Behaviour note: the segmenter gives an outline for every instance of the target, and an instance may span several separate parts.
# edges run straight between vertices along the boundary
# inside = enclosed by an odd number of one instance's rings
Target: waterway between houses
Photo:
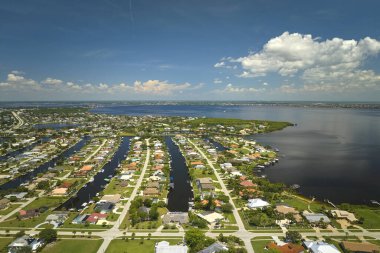
[[[54,167],[57,161],[70,157],[73,153],[80,150],[91,138],[88,136],[84,136],[82,139],[73,146],[66,150],[62,153],[48,161],[42,164],[33,170],[16,178],[15,178],[0,186],[0,190],[5,190],[19,187],[22,184],[27,182],[31,180],[35,177],[40,173],[43,173],[47,171],[49,167]]]
[[[84,203],[88,203],[94,196],[105,188],[111,178],[115,176],[117,168],[121,161],[125,159],[129,151],[130,145],[130,141],[131,137],[123,137],[118,149],[113,156],[110,161],[103,166],[101,171],[97,173],[94,177],[94,181],[88,183],[83,187],[72,197],[65,202],[59,207],[56,209],[60,210],[65,209],[67,210],[72,208],[77,209],[82,209]]]
[[[174,189],[170,190],[168,196],[168,210],[172,212],[176,211],[181,212],[187,212],[189,208],[189,201],[192,201],[193,197],[192,186],[191,186],[188,168],[185,160],[179,148],[169,136],[165,137],[165,142],[168,148],[171,157],[170,166],[171,170],[170,175],[170,179],[171,183],[174,183]]]

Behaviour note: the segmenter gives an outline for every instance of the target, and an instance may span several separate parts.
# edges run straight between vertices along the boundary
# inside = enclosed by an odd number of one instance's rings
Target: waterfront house
[[[85,214],[81,214],[77,216],[72,220],[72,224],[82,224],[86,221],[89,216],[90,215]]]
[[[106,201],[101,201],[103,202],[98,202],[95,206],[94,210],[99,213],[103,214],[108,213],[112,211],[115,205],[114,203]]]
[[[189,217],[187,212],[169,212],[164,215],[162,220],[164,224],[175,223],[183,224],[187,224],[189,221]]]
[[[119,194],[116,194],[112,195],[104,195],[100,201],[101,202],[109,202],[115,204],[119,202],[121,198],[121,195]]]
[[[59,213],[53,213],[47,216],[46,220],[44,221],[51,223],[49,224],[53,224],[55,226],[59,226],[63,224],[67,218],[67,214],[66,212],[63,212]]]
[[[170,245],[170,243],[166,241],[162,241],[155,244],[155,253],[187,253],[188,249],[188,247],[184,245]]]
[[[5,198],[11,199],[9,198],[14,197],[18,199],[18,200],[22,199],[26,198],[24,197],[29,193],[27,192],[21,192],[17,193],[12,193],[5,196]]]
[[[349,221],[350,222],[356,222],[357,220],[357,219],[354,214],[344,210],[331,210],[331,214],[335,217],[339,219],[345,219]]]
[[[248,202],[247,206],[251,209],[262,209],[268,206],[269,206],[271,205],[267,202],[259,198],[255,198],[257,199],[249,199]]]
[[[331,222],[329,218],[325,215],[321,213],[309,213],[309,212],[305,210],[302,214],[307,219],[309,223],[317,223],[323,221],[321,222],[329,223]]]
[[[197,216],[205,220],[210,224],[216,223],[221,221],[224,220],[224,216],[222,214],[215,212],[204,212],[202,213],[197,213]]]

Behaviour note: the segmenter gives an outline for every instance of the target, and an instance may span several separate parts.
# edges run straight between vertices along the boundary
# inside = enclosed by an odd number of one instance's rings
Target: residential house
[[[305,248],[301,245],[290,243],[286,243],[282,245],[277,245],[276,243],[272,242],[271,242],[265,246],[269,250],[274,249],[272,250],[276,250],[281,253],[301,253],[305,251]]]
[[[169,212],[164,215],[163,219],[162,219],[164,224],[172,223],[187,224],[189,221],[189,217],[187,212]]]
[[[196,179],[196,183],[200,192],[201,192],[202,198],[203,198],[206,196],[213,195],[215,188],[214,184],[213,186],[213,181],[211,178],[207,177],[205,178],[200,178]]]
[[[188,247],[184,245],[170,245],[170,243],[166,241],[162,241],[155,244],[155,253],[187,253],[188,249]]]
[[[329,223],[331,222],[329,218],[325,215],[321,213],[309,213],[309,212],[305,210],[303,213],[303,216],[307,219],[309,223],[317,223],[323,221],[321,222]]]
[[[156,188],[147,188],[143,191],[143,195],[146,196],[156,196],[160,194],[159,190]]]
[[[308,241],[304,241],[302,245],[312,253],[340,253],[340,252],[334,245],[323,242]]]
[[[353,213],[343,210],[331,210],[332,215],[337,218],[340,219],[345,219],[349,221],[350,222],[356,222],[357,220],[357,219]]]
[[[214,243],[200,251],[197,252],[200,253],[215,253],[223,251],[224,252],[228,251],[228,247],[227,247],[223,244],[219,242],[216,242]]]
[[[255,198],[257,199],[249,199],[248,202],[247,206],[252,209],[262,209],[268,206],[269,206],[271,205],[267,202],[259,198]]]
[[[112,212],[113,209],[115,205],[114,203],[105,201],[106,202],[101,201],[103,202],[98,202],[95,206],[94,210],[99,213],[104,214]]]
[[[36,250],[42,246],[42,241],[39,240],[35,238],[25,235],[23,236],[18,238],[13,241],[8,247],[8,253],[16,253],[20,251],[21,249],[25,248],[29,248],[33,251],[35,252]]]
[[[106,221],[106,217],[109,215],[105,213],[93,213],[87,217],[86,222],[87,222],[91,224],[97,224],[99,220],[100,221],[104,221],[102,220]]]

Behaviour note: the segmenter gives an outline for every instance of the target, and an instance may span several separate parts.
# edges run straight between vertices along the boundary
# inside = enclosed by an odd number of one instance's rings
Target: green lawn
[[[7,249],[8,244],[9,244],[15,239],[11,237],[9,238],[0,238],[0,253],[7,252],[8,252]]]
[[[8,208],[1,210],[0,211],[0,215],[6,215],[14,210],[22,204],[10,204]]]
[[[44,253],[65,253],[69,252],[82,253],[96,253],[98,249],[103,241],[102,239],[76,239],[78,240],[72,239],[60,239],[58,241],[46,246],[42,251]]]
[[[268,251],[264,249],[266,245],[272,241],[274,240],[267,240],[263,239],[265,240],[253,240],[251,241],[252,245],[253,248],[255,253],[265,253]]]
[[[125,241],[120,239],[112,240],[106,251],[106,253],[154,253],[154,247],[156,242],[159,242],[163,240],[168,241],[171,245],[175,245],[183,239],[155,239],[147,240],[146,237],[143,241],[143,244],[141,244],[141,238],[137,238],[134,240],[129,239],[129,241]]]
[[[354,207],[354,212],[357,218],[362,217],[364,218],[364,223],[359,225],[365,228],[369,228],[371,229],[376,228],[380,228],[380,208],[374,209],[368,207],[364,207],[360,206],[358,207]]]

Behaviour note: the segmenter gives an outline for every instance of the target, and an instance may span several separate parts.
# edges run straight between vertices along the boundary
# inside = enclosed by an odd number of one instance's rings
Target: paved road
[[[230,195],[228,190],[225,185],[218,172],[211,161],[210,160],[198,146],[189,139],[187,140],[194,146],[207,162],[212,169],[213,169],[214,173],[216,176],[218,181],[222,188],[223,193],[227,196],[229,197],[229,201],[233,208],[233,214],[234,216],[239,229],[235,234],[237,236],[243,240],[248,253],[254,253],[250,240],[250,237],[245,237],[246,234],[249,233],[245,228],[242,220]]]
[[[107,141],[107,139],[103,140],[103,143],[91,154],[82,162],[84,163],[88,162],[94,155],[95,157],[95,153],[96,155],[103,146],[104,146]]]
[[[117,235],[121,236],[122,233],[120,232],[119,227],[127,214],[131,205],[132,200],[135,198],[141,185],[142,181],[143,181],[146,170],[149,164],[150,156],[149,139],[146,139],[147,151],[145,162],[143,168],[132,193],[124,207],[118,219],[114,224],[112,228],[104,232],[99,232],[103,238],[104,240],[97,252],[102,253],[106,250],[110,243]]]
[[[19,129],[20,127],[24,125],[24,123],[23,119],[19,116],[17,112],[13,111],[12,110],[12,114],[18,121],[18,122],[14,127],[15,129]]]
[[[0,218],[0,222],[3,222],[4,221],[13,215],[18,212],[23,208],[31,203],[38,198],[36,197],[32,197],[34,198],[30,198],[25,202],[17,208],[15,209],[11,212],[6,215],[5,215]],[[38,196],[41,197],[45,192],[46,191],[41,191]]]

